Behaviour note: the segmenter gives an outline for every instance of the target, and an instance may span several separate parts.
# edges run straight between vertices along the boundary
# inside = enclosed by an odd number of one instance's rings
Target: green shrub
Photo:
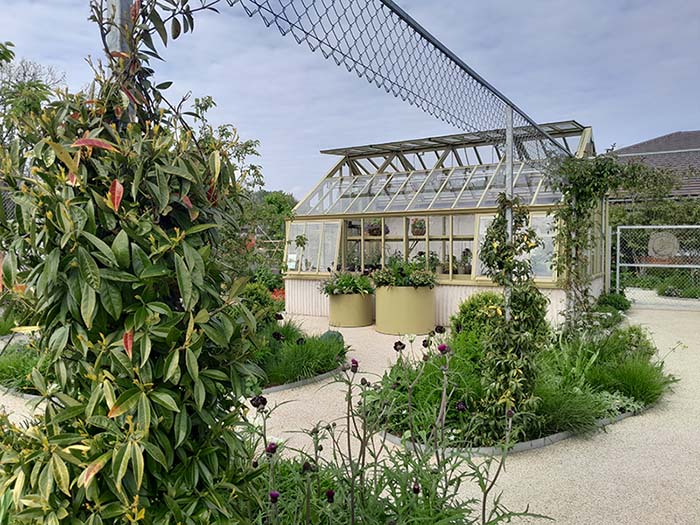
[[[277,385],[301,380],[334,370],[344,363],[346,351],[345,345],[336,339],[331,340],[313,336],[305,337],[301,336],[296,339],[286,339],[279,341],[276,349],[267,355],[265,359],[261,361],[260,365],[267,377],[267,385]]]
[[[360,274],[350,273],[334,273],[331,277],[323,282],[321,286],[322,292],[326,295],[359,294],[374,294],[374,288],[369,277]]]
[[[600,295],[598,299],[597,304],[602,307],[611,307],[617,310],[622,311],[628,311],[631,306],[630,300],[625,297],[624,294],[618,293],[605,293]]]
[[[255,272],[253,278],[253,282],[262,284],[264,286],[271,292],[275,290],[284,288],[284,281],[282,275],[274,272],[267,266],[260,266]]]
[[[264,325],[274,322],[276,314],[280,312],[284,309],[284,303],[274,299],[270,291],[261,283],[256,282],[246,284],[241,294],[241,298],[244,304],[255,316],[259,323]]]
[[[498,323],[499,311],[503,308],[504,302],[502,294],[493,292],[481,292],[472,295],[460,304],[458,312],[451,319],[451,327],[453,332],[473,332],[482,335],[488,332],[496,327]]]
[[[437,277],[435,273],[426,269],[425,266],[414,262],[407,262],[402,260],[394,259],[389,262],[384,268],[372,272],[371,277],[377,287],[388,286],[401,286],[424,287],[433,288],[437,281]]]
[[[611,392],[618,392],[646,405],[650,405],[658,401],[674,380],[664,373],[662,363],[654,363],[640,356],[628,359],[614,366],[608,365],[601,365],[593,367],[588,375],[592,386]]]
[[[625,361],[631,358],[638,358],[649,361],[656,352],[656,348],[649,336],[641,326],[634,325],[627,327],[615,329],[609,336],[591,342],[599,353],[598,363],[617,364]]]

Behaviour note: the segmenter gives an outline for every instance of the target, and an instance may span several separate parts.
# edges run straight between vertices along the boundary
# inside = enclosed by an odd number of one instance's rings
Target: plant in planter
[[[436,269],[440,262],[440,259],[434,251],[430,251],[428,255],[425,252],[421,251],[416,254],[413,258],[413,262],[422,267],[422,268],[426,268],[426,267],[432,271],[436,271]]]
[[[376,327],[379,332],[391,334],[426,333],[433,329],[435,322],[435,299],[433,290],[437,279],[435,273],[426,269],[424,265],[414,262],[394,261],[383,269],[375,271],[371,275],[377,288],[376,293]]]
[[[411,234],[415,236],[424,236],[426,233],[426,223],[425,219],[421,218],[411,219]]]
[[[466,274],[471,274],[471,269],[472,253],[469,248],[465,248],[461,253],[461,257],[458,264],[459,269],[459,273]]]
[[[364,229],[365,233],[369,236],[377,237],[382,235],[382,219],[370,219],[365,222]],[[384,235],[388,235],[390,232],[388,225],[384,224]]]
[[[329,322],[331,326],[350,327],[366,326],[372,324],[373,318],[373,307],[372,296],[374,288],[368,276],[349,273],[336,273],[321,284],[321,291],[329,297]]]

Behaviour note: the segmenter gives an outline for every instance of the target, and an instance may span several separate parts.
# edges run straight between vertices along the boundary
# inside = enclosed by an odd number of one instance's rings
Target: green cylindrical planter
[[[435,328],[435,290],[427,287],[378,287],[376,291],[376,330],[382,333],[395,335],[412,334],[426,334]]]
[[[329,325],[339,327],[358,327],[371,325],[373,322],[373,303],[371,294],[340,294],[329,296]]]

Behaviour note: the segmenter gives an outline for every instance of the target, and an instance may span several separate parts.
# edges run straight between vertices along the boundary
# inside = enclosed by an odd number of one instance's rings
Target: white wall
[[[320,292],[321,279],[315,280],[286,278],[285,283],[285,308],[288,313],[300,315],[321,316],[328,316],[328,298]],[[449,324],[450,317],[458,310],[459,304],[474,293],[496,289],[491,287],[451,285],[439,286],[435,288],[436,298],[436,323],[445,325]],[[559,324],[563,320],[560,314],[565,309],[565,292],[560,289],[543,289],[542,293],[550,299],[547,319],[553,324]],[[599,279],[601,286],[603,279]]]

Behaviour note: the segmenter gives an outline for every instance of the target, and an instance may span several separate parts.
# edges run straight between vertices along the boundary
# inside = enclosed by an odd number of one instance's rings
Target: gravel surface
[[[700,312],[640,309],[630,313],[630,322],[643,325],[650,330],[666,362],[667,370],[681,379],[660,403],[638,416],[621,421],[587,438],[572,438],[541,449],[515,454],[508,458],[506,469],[496,489],[503,491],[503,502],[513,510],[523,510],[528,504],[531,511],[549,516],[562,524],[583,525],[700,524]],[[275,410],[269,426],[271,436],[284,439],[293,447],[308,447],[307,437],[294,431],[311,428],[317,421],[334,421],[344,415],[344,392],[340,385],[327,381],[268,395],[271,404],[284,403]],[[392,347],[396,337],[379,334],[368,328],[341,329],[351,349],[347,359],[356,358],[360,364],[360,374],[374,382],[395,359],[396,354]],[[12,394],[0,393],[0,405],[4,405],[16,422],[30,414],[26,401]],[[309,333],[321,333],[329,328],[326,318],[297,318]]]

